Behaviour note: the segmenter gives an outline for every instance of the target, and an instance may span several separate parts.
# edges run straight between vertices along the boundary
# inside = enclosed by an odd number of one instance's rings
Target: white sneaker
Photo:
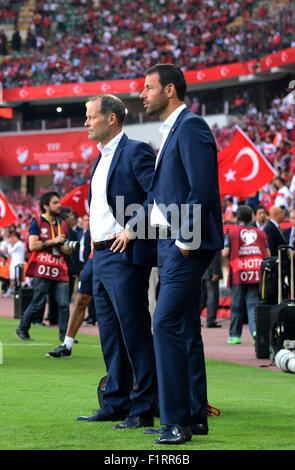
[[[9,289],[4,293],[6,294],[3,294],[3,297],[6,298],[12,295],[12,293],[11,288],[7,288]]]

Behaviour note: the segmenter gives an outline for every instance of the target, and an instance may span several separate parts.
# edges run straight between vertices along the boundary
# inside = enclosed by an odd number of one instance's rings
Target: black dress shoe
[[[132,415],[134,416],[129,416],[121,423],[114,426],[113,425],[113,429],[135,429],[141,427],[147,427],[152,426],[154,425],[154,421],[153,417],[147,417]]]
[[[209,425],[201,424],[192,424],[190,425],[191,429],[193,435],[207,435],[209,431],[208,426]]]
[[[191,430],[193,435],[207,435],[208,433],[208,426],[203,424],[192,424],[191,426],[190,424]],[[168,429],[168,425],[161,428],[152,428],[146,429],[142,432],[145,434],[163,434]]]
[[[155,444],[182,444],[187,441],[191,440],[192,434],[192,432],[190,426],[184,426],[176,425],[172,424],[174,425],[169,425],[165,428],[167,428],[159,438],[154,441]]]
[[[76,418],[76,420],[81,421],[95,422],[100,421],[100,422],[113,421],[118,421],[122,420],[126,416],[114,413],[107,412],[107,411],[102,408],[101,408],[93,415],[89,417],[84,416],[80,416]]]

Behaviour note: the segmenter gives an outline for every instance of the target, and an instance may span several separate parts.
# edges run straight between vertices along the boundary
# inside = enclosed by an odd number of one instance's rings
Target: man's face
[[[256,220],[261,224],[265,222],[266,220],[266,211],[263,209],[258,209],[256,213]]]
[[[100,111],[101,103],[101,99],[97,99],[97,100],[89,102],[86,112],[86,120],[84,126],[88,127],[88,138],[97,142],[100,142],[105,140],[109,134],[110,130],[109,126],[107,124],[107,119]]]
[[[68,224],[70,227],[74,227],[75,226],[77,222],[75,217],[73,213],[74,212],[70,212],[66,218],[65,219],[65,220]]]
[[[158,72],[148,74],[145,79],[144,89],[139,97],[143,100],[143,105],[147,114],[150,115],[155,115],[161,116],[167,107],[168,105],[168,99],[165,95],[165,91],[159,81],[159,76]]]
[[[88,230],[89,228],[89,216],[87,215],[88,216],[84,216],[82,220],[83,225],[83,229],[84,229]]]
[[[60,214],[61,204],[60,205],[60,200],[57,196],[53,196],[50,201],[49,204],[49,215],[56,217],[57,216]]]

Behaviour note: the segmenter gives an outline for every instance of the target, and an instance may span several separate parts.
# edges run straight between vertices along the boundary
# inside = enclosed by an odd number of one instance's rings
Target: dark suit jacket
[[[274,223],[270,220],[269,220],[264,228],[264,230],[267,236],[268,244],[268,248],[270,249],[271,255],[272,256],[278,256],[278,249],[280,245],[288,244],[288,240],[286,240]]]
[[[218,274],[219,275],[219,279],[221,279],[223,274],[222,272],[221,257],[221,251],[217,251],[215,254],[213,259],[209,266],[205,272],[202,278],[204,280],[211,280],[211,279],[214,274]]]
[[[118,223],[125,227],[127,223],[138,207],[143,205],[147,198],[147,193],[150,189],[155,167],[155,154],[152,148],[146,143],[130,139],[124,134],[121,139],[114,154],[108,174],[106,188],[108,202]],[[150,261],[154,254],[154,243],[144,239],[135,239],[127,244],[126,254],[130,261],[136,264],[143,264]],[[100,155],[93,170],[90,181],[88,202],[90,208],[92,195],[91,184],[93,175],[100,159]],[[121,197],[119,201],[117,199],[118,195]],[[129,206],[128,210],[125,209]]]
[[[77,250],[73,250],[71,254],[65,257],[67,266],[69,274],[77,274],[81,272],[82,266],[81,262],[79,260],[79,249],[75,249]],[[83,229],[79,227],[76,227],[76,231],[69,227],[68,236],[68,240],[73,241],[80,241],[83,231]]]
[[[187,109],[183,109],[169,133],[162,150],[155,171],[150,199],[156,201],[157,205],[162,204],[168,206],[175,203],[179,210],[179,215],[177,227],[178,231],[177,240],[188,244],[193,241],[193,235],[189,239],[188,234],[196,232],[196,226],[200,224],[200,219],[195,223],[196,219],[193,207],[197,204],[201,205],[201,242],[199,246],[191,243],[191,249],[212,250],[222,250],[224,240],[218,178],[217,153],[215,141],[210,128],[204,120]],[[175,225],[171,213],[167,212],[168,220],[171,225]],[[186,206],[186,211],[182,210],[181,204]]]
[[[91,237],[90,230],[88,229],[85,234],[84,239],[84,251],[83,253],[84,263],[87,261],[91,252]]]

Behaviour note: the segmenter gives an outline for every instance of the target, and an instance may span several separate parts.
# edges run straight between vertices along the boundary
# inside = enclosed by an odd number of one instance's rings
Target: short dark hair
[[[179,66],[175,64],[156,64],[150,68],[146,71],[145,76],[154,73],[158,73],[159,77],[159,81],[163,88],[168,84],[173,83],[175,87],[176,93],[179,100],[184,101],[185,96],[187,87],[186,81],[183,73]]]
[[[72,213],[72,209],[71,207],[63,206],[62,205],[60,212],[60,218],[64,220]]]
[[[237,212],[236,216],[237,216],[238,221],[244,222],[246,223],[251,222],[253,215],[253,211],[251,207],[252,206],[246,205],[240,205],[242,206],[238,206]]]
[[[49,191],[49,192],[42,194],[42,195],[40,199],[40,209],[43,214],[44,212],[45,214],[46,210],[44,207],[44,205],[46,205],[48,206],[52,198],[52,197],[56,196],[56,197],[60,198],[59,194],[55,191]]]
[[[15,236],[15,237],[19,239],[17,240],[21,240],[22,238],[19,232],[17,231],[12,231],[11,234],[11,236]]]
[[[101,101],[100,111],[102,115],[106,117],[113,113],[116,115],[119,124],[123,124],[126,116],[126,108],[122,100],[116,96],[111,94],[103,94],[94,96],[87,101],[87,103],[100,99]]]
[[[279,181],[284,185],[286,185],[286,181],[281,177],[280,176],[276,176],[275,175],[274,180],[278,180]]]
[[[266,208],[262,205],[257,205],[254,209],[254,214],[256,215],[258,210],[259,210],[263,209],[268,215],[268,212]]]

